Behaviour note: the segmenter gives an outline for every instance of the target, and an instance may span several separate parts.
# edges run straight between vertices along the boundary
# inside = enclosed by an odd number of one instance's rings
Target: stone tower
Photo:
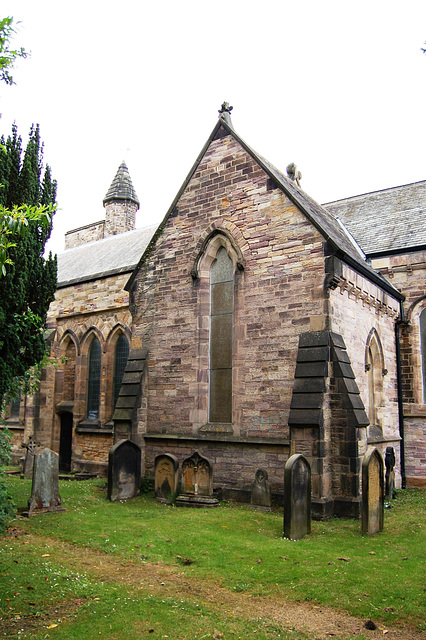
[[[140,204],[132,183],[128,169],[124,161],[120,165],[103,202],[105,209],[105,224],[104,233],[105,237],[118,234],[135,229],[135,216]]]

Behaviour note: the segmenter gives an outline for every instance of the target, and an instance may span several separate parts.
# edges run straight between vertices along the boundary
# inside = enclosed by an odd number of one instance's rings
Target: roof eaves
[[[89,274],[65,281],[58,282],[57,289],[60,289],[77,284],[94,281],[100,279],[124,273],[132,273],[132,272],[136,266],[136,262],[135,264],[112,269],[100,272],[93,274]]]

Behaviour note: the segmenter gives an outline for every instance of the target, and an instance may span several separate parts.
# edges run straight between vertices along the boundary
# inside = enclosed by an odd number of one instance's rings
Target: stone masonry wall
[[[104,220],[68,231],[65,235],[65,249],[71,249],[86,243],[103,239],[105,235],[105,222]]]
[[[400,448],[395,340],[394,323],[399,314],[399,302],[387,295],[383,298],[383,292],[374,285],[345,265],[342,282],[335,290],[330,292],[330,314],[332,330],[343,337],[363,402],[368,416],[369,402],[368,372],[366,370],[366,346],[372,330],[377,332],[383,351],[385,375],[382,375],[383,394],[380,405],[377,409],[378,417],[384,436],[374,436],[370,428],[367,428],[368,442],[378,447],[384,457],[386,446],[394,446],[397,462],[395,468],[398,486],[400,486],[400,462],[399,458]]]
[[[80,469],[84,460],[90,463],[98,463],[99,470],[103,471],[107,461],[108,452],[113,443],[112,428],[110,422],[112,414],[112,385],[114,366],[114,353],[115,339],[122,332],[130,339],[131,316],[128,305],[128,294],[123,288],[130,274],[122,274],[58,289],[54,300],[49,309],[47,326],[54,334],[50,356],[56,360],[56,368],[50,365],[43,370],[42,384],[36,398],[37,412],[26,412],[25,423],[30,433],[34,433],[41,443],[59,453],[60,447],[61,414],[64,410],[73,414],[73,461],[79,461]],[[87,378],[87,355],[93,333],[100,340],[102,351],[102,366],[100,410],[100,428],[106,430],[101,434],[94,429],[92,433],[77,433],[79,424],[86,416]],[[34,405],[34,401],[30,399],[29,406]]]
[[[323,238],[286,196],[274,186],[263,171],[231,136],[212,143],[138,275],[132,302],[134,345],[146,347],[149,353],[144,396],[138,426],[141,433],[196,436],[201,444],[206,433],[217,442],[215,481],[227,487],[240,486],[253,477],[257,467],[256,457],[245,455],[238,466],[226,465],[230,447],[238,446],[249,448],[251,438],[279,444],[283,453],[288,442],[288,419],[299,332],[325,327]],[[207,268],[194,280],[191,273],[204,241],[215,230],[224,230],[242,254],[244,271],[235,270],[233,356],[233,392],[232,425],[221,426],[208,424],[209,281]],[[284,460],[277,458],[268,462],[267,470],[277,487],[282,481]]]
[[[426,307],[426,250],[381,258],[373,260],[373,266],[380,269],[383,274],[394,286],[403,291],[405,296],[404,307],[405,322],[400,327],[402,390],[404,405],[404,420],[407,486],[420,486],[426,489],[426,405],[424,401],[424,392],[422,380],[422,372],[419,315]]]
[[[135,229],[135,218],[138,207],[137,204],[129,201],[119,200],[114,200],[105,204],[105,237],[122,233],[131,230]]]

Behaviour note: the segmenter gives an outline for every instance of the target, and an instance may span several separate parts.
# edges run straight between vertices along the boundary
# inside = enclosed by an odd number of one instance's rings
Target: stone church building
[[[293,453],[304,453],[312,467],[312,505],[317,517],[333,514],[360,515],[361,461],[370,444],[384,453],[391,446],[396,454],[397,486],[426,486],[426,181],[320,205],[300,188],[298,171],[290,164],[285,176],[257,153],[233,130],[229,106],[224,103],[214,128],[160,226],[135,230],[135,214],[139,206],[126,165],[122,163],[104,200],[105,220],[67,233],[65,252],[59,256],[59,285],[48,319],[52,354],[59,364],[45,370],[39,393],[11,412],[8,422],[17,446],[32,433],[37,441],[58,451],[63,469],[106,473],[109,447],[120,438],[130,438],[141,447],[144,473],[152,477],[155,457],[160,453],[173,453],[181,462],[196,450],[213,463],[215,488],[221,497],[247,502],[257,468],[266,468],[276,502],[282,499],[285,460]]]

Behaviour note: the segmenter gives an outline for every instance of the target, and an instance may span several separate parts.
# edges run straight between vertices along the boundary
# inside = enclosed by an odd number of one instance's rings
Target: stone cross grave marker
[[[38,451],[42,443],[35,441],[32,435],[30,435],[27,443],[22,443],[22,447],[26,449],[23,468],[23,474],[25,478],[31,478],[33,473],[34,458]]]
[[[126,500],[138,496],[140,491],[141,469],[141,450],[139,446],[130,440],[123,439],[116,443],[109,451],[108,468],[108,499],[111,501]]]
[[[47,448],[34,456],[32,487],[32,491],[31,496],[28,502],[28,511],[23,514],[28,516],[55,511],[62,511],[66,510],[61,506],[61,499],[59,493],[59,455]]]
[[[285,466],[284,477],[284,537],[294,540],[300,539],[311,532],[311,470],[308,461],[301,454],[293,454],[287,461]]]
[[[396,460],[395,457],[395,452],[393,447],[389,446],[386,448],[385,459],[385,466],[386,470],[385,479],[385,497],[389,499],[394,499],[395,483],[395,473],[394,469]]]
[[[218,500],[213,497],[213,471],[212,466],[208,459],[203,457],[196,451],[192,456],[183,461],[182,466],[182,492],[176,501],[176,506],[210,507],[218,505]]]
[[[365,453],[362,463],[362,533],[372,535],[382,531],[384,519],[384,466],[383,459],[377,448],[371,448]]]
[[[171,503],[176,498],[178,490],[178,478],[179,480],[178,468],[179,464],[177,458],[171,454],[160,454],[155,457],[154,472],[154,479],[155,497],[157,501],[164,503]]]
[[[271,496],[270,483],[268,479],[268,474],[266,470],[260,467],[256,472],[254,481],[252,485],[251,500],[251,507],[260,510],[271,510]]]

